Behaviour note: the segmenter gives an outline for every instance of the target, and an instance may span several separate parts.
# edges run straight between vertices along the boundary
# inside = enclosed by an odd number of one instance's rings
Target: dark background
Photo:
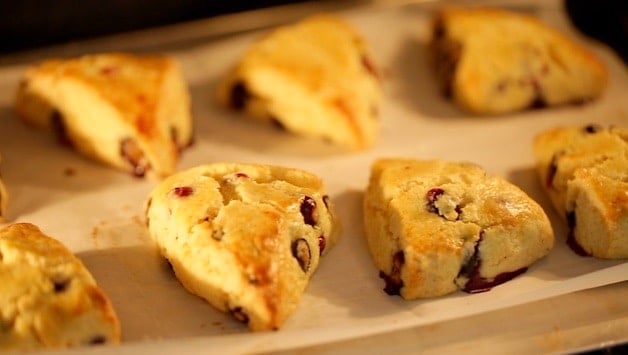
[[[221,1],[201,0],[0,0],[0,54],[7,53],[75,40],[85,39],[127,31],[147,28],[250,10],[293,3],[303,3],[307,0],[230,0]],[[624,61],[628,63],[628,0],[564,0],[565,8],[575,25],[584,33],[608,44],[613,47]]]
[[[159,26],[248,10],[294,3],[305,2],[305,0],[225,0],[221,1],[203,0],[0,0],[0,54],[54,44],[128,31]]]

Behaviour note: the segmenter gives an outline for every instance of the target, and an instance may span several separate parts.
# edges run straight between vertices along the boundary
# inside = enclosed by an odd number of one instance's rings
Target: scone
[[[5,215],[8,202],[8,194],[2,180],[1,175],[0,176],[0,222],[4,221],[4,217]]]
[[[539,178],[558,213],[567,223],[570,230],[567,241],[574,251],[581,255],[591,255],[596,257],[609,259],[628,258],[628,129],[621,127],[605,128],[596,124],[579,127],[559,127],[542,132],[536,137],[533,144]]]
[[[432,47],[436,68],[445,93],[462,107],[475,114],[501,114],[532,108],[584,102],[597,98],[602,94],[607,84],[607,72],[604,64],[591,52],[582,45],[532,16],[491,8],[445,8],[437,14],[434,21]]]
[[[16,349],[57,348],[87,345],[119,343],[120,337],[120,325],[111,303],[103,291],[99,288],[91,275],[79,259],[58,241],[42,233],[37,226],[26,223],[18,223],[0,229],[0,350]]]
[[[149,174],[160,178],[174,172],[180,151],[192,142],[192,124],[189,92],[177,62],[172,58],[164,56],[142,56],[120,53],[104,53],[63,60],[48,60],[27,69],[17,93],[15,111],[24,121],[54,130],[58,135],[61,142],[68,144],[87,156],[138,176]]]
[[[378,109],[381,98],[381,88],[376,68],[367,49],[366,41],[358,32],[342,19],[331,15],[315,15],[295,24],[278,28],[257,41],[246,51],[230,73],[222,80],[217,92],[218,101],[232,109],[245,112],[248,117],[276,125],[290,132],[300,135],[321,138],[339,145],[355,149],[364,149],[374,145],[379,132]]]
[[[483,169],[471,163],[402,159],[380,159],[373,163],[369,182],[364,199],[364,222],[366,239],[375,264],[385,282],[385,291],[391,295],[400,295],[407,300],[445,295],[460,289],[470,293],[486,291],[525,272],[530,265],[547,254],[553,246],[554,234],[548,218],[540,206],[521,190],[500,177],[488,175]]]
[[[338,228],[330,203],[319,178],[307,172],[278,166],[229,163],[217,163],[197,167],[169,176],[154,189],[148,201],[146,215],[149,232],[164,257],[170,262],[177,277],[188,291],[205,299],[217,309],[229,313],[255,331],[278,329],[295,309],[312,275],[318,267],[321,258],[336,241]]]

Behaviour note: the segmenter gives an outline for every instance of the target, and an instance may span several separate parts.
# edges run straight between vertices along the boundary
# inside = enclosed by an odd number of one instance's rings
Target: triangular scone
[[[469,111],[479,114],[500,114],[532,108],[584,102],[599,97],[607,85],[607,72],[603,63],[589,50],[532,16],[490,8],[447,8],[438,13],[435,20],[432,47],[435,53],[435,64],[446,93],[458,104]]]
[[[579,254],[611,259],[628,258],[628,129],[617,127],[605,128],[599,125],[592,124],[580,127],[559,127],[542,132],[534,140],[534,149],[539,177],[544,188],[560,216],[565,219],[570,230],[567,241],[571,248]]]
[[[528,266],[549,253],[554,243],[553,231],[549,220],[542,208],[523,191],[498,176],[492,176],[476,165],[468,163],[403,159],[382,159],[374,162],[364,201],[364,220],[366,237],[374,262],[386,284],[385,290],[389,295],[397,294],[406,299],[440,296],[460,289],[473,293],[487,290],[509,280],[527,270]]]
[[[26,223],[19,223],[0,228],[0,350],[16,349],[59,348],[85,345],[114,344],[120,342],[120,325],[111,303],[105,293],[97,285],[92,276],[80,260],[58,241],[42,233],[37,226]]]
[[[295,309],[323,255],[336,243],[338,226],[321,180],[308,172],[276,166],[227,163],[217,163],[196,167],[170,176],[156,187],[148,199],[146,217],[149,231],[164,257],[169,260],[178,278],[187,290],[202,297],[219,310],[230,313],[254,331],[278,329]]]
[[[2,180],[2,178],[0,174],[0,222],[4,221],[4,217],[6,210],[8,202],[8,194]]]
[[[180,150],[190,144],[192,137],[192,124],[189,92],[177,62],[172,58],[164,56],[141,56],[119,53],[89,55],[68,60],[49,60],[28,69],[18,90],[15,106],[16,112],[22,119],[35,125],[54,129],[62,141],[69,144],[84,154],[137,176],[152,175],[159,177],[174,172]]]
[[[379,133],[378,110],[381,97],[381,87],[375,67],[367,50],[366,42],[358,32],[341,19],[330,15],[317,15],[290,26],[281,27],[261,38],[246,51],[235,67],[219,86],[218,100],[232,109],[245,111],[250,117],[277,125],[297,134],[322,138],[337,144],[357,149],[363,149],[373,145]]]

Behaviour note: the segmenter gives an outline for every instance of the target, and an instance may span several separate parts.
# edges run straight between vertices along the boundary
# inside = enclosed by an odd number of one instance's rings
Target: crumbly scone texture
[[[20,118],[33,125],[53,129],[62,143],[68,144],[87,156],[138,176],[151,175],[158,177],[166,176],[174,172],[180,151],[192,142],[192,124],[189,91],[178,63],[174,58],[160,55],[146,55],[142,56],[125,53],[102,53],[67,59],[53,59],[44,61],[27,69],[16,94],[15,111]]]
[[[532,16],[493,8],[445,8],[435,16],[432,46],[435,56],[435,65],[445,93],[459,105],[469,111],[478,114],[501,114],[533,108],[585,102],[601,96],[607,84],[608,76],[604,63],[586,47]]]
[[[527,267],[547,254],[553,246],[554,238],[550,222],[541,207],[521,190],[500,177],[488,175],[483,169],[471,163],[392,158],[376,160],[372,166],[369,184],[364,197],[364,216],[365,234],[372,257],[381,277],[386,281],[386,293],[400,295],[406,300],[444,295],[461,289],[471,293],[485,291],[525,271]]]
[[[120,325],[111,303],[103,291],[97,285],[92,276],[79,259],[58,241],[42,233],[37,226],[26,223],[17,223],[0,229],[0,350],[75,347],[73,346],[120,343]]]
[[[221,311],[230,313],[253,331],[278,329],[295,309],[323,255],[336,243],[339,227],[321,180],[313,174],[300,170],[272,165],[228,163],[216,163],[196,167],[173,175],[161,182],[152,192],[147,203],[146,220],[150,234],[164,257],[170,262],[178,279],[189,292],[200,296]]]
[[[378,111],[381,98],[381,84],[377,70],[365,40],[358,31],[341,18],[331,15],[316,15],[291,25],[280,27],[252,44],[222,81],[217,91],[218,101],[232,109],[245,112],[248,117],[277,125],[295,134],[321,138],[339,145],[355,149],[365,149],[375,144],[379,131]]]
[[[570,230],[567,240],[571,247],[579,254],[611,259],[628,258],[628,129],[621,127],[605,127],[595,124],[583,126],[558,127],[539,133],[533,143],[538,173],[540,181],[558,213],[568,224]]]
[[[8,203],[8,194],[3,182],[0,174],[0,222],[3,222],[7,207]],[[1,160],[1,155],[0,157],[0,162]]]

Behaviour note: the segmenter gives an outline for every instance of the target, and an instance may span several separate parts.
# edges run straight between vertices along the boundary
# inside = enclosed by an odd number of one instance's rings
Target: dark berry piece
[[[68,147],[72,147],[73,145],[72,141],[70,140],[64,120],[63,116],[58,110],[54,110],[51,114],[50,122],[53,131],[59,143],[63,145]]]
[[[249,323],[249,317],[240,306],[228,310],[230,313],[234,318],[242,323],[247,324]]]
[[[309,245],[304,238],[296,239],[292,244],[292,252],[293,256],[298,260],[299,265],[304,272],[307,272],[309,269],[311,261],[311,253]]]
[[[89,345],[98,345],[105,344],[107,340],[105,336],[101,335],[96,335],[92,337],[88,342]]]
[[[439,197],[444,194],[444,190],[441,188],[433,188],[427,191],[426,197],[428,204],[427,208],[429,212],[439,214],[439,211],[435,204]]]
[[[251,95],[243,82],[239,81],[231,88],[230,99],[229,103],[230,107],[236,110],[243,110],[246,106],[248,100],[250,99]]]
[[[597,133],[603,130],[603,128],[601,125],[597,124],[588,124],[590,125],[586,125],[583,129],[586,133],[592,134]]]
[[[558,162],[559,158],[565,153],[563,151],[559,151],[553,155],[551,159],[547,169],[546,182],[545,180],[546,187],[551,188],[553,187],[553,181],[557,172],[558,168]]]
[[[319,255],[323,255],[322,254],[326,246],[326,239],[324,235],[320,235],[318,238],[319,248]]]
[[[501,273],[491,279],[488,279],[480,276],[480,267],[482,261],[479,252],[479,247],[484,235],[484,231],[481,230],[479,238],[475,245],[473,254],[469,259],[462,267],[457,277],[463,276],[468,279],[463,289],[464,292],[471,293],[477,293],[489,291],[489,290],[498,285],[508,281],[521,274],[527,271],[527,266],[514,271]]]
[[[121,141],[120,146],[120,154],[126,161],[130,163],[133,169],[132,172],[136,177],[143,177],[150,167],[150,165],[144,155],[142,151],[137,144],[132,138],[126,138]]]
[[[188,186],[182,186],[180,187],[175,187],[173,190],[173,192],[176,196],[181,197],[185,197],[191,195],[193,192],[193,188]]]
[[[567,244],[577,255],[585,257],[591,256],[591,254],[582,248],[575,238],[576,216],[575,211],[571,211],[566,213],[566,218],[568,227]]]
[[[62,277],[57,277],[52,280],[54,289],[54,293],[61,293],[65,292],[68,288],[72,280],[70,278]]]
[[[390,274],[387,274],[380,270],[379,277],[385,280],[385,286],[384,291],[389,295],[400,295],[400,291],[403,286],[403,281],[401,277],[401,270],[405,262],[405,256],[403,251],[397,251],[392,257],[392,266]]]
[[[306,196],[302,199],[300,207],[300,211],[303,217],[305,223],[314,227],[316,223],[316,202],[312,197]]]

